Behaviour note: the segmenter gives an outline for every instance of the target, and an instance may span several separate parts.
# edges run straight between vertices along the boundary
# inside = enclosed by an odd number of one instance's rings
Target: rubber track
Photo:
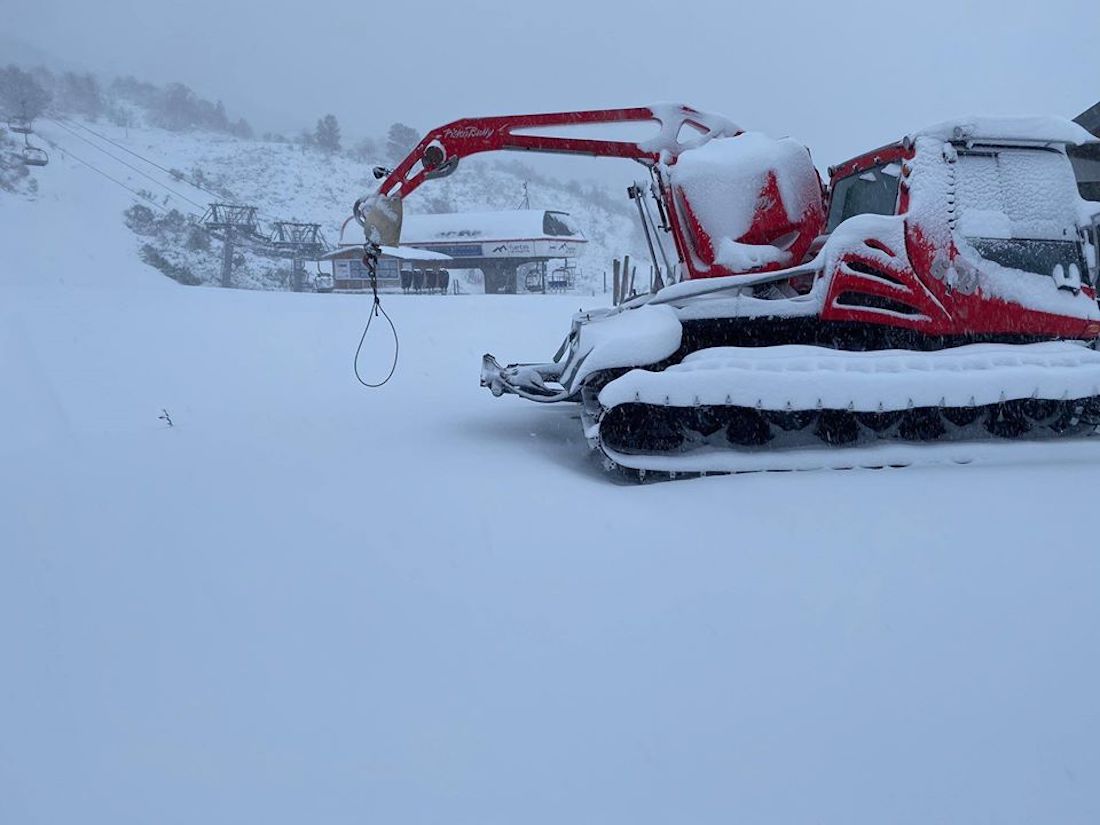
[[[929,463],[965,464],[987,455],[999,445],[1020,441],[1041,442],[1092,435],[1100,424],[1100,396],[1066,401],[1024,400],[964,408],[915,408],[895,413],[866,413],[841,410],[763,410],[732,406],[669,407],[639,403],[624,404],[598,412],[599,426],[588,429],[595,448],[602,454],[606,468],[640,481],[724,473],[800,470],[897,467]]]

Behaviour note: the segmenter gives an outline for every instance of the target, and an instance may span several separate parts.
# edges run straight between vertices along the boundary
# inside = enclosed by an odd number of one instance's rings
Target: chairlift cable
[[[215,192],[197,183],[186,176],[180,175],[179,170],[173,171],[97,131],[80,122],[59,116],[73,125],[86,131],[171,176],[175,179],[177,175],[190,186],[220,201],[225,199],[225,194]],[[257,215],[266,221],[272,223],[277,222],[277,218],[265,212],[258,210]],[[205,206],[195,204],[204,210]]]
[[[175,178],[179,172],[169,169],[91,128],[77,121],[59,116],[71,123],[135,157]],[[224,194],[216,193],[182,175],[181,179],[189,185],[219,200],[224,199]]]
[[[171,170],[82,123],[58,114],[57,118],[51,117],[46,118],[70,132],[76,137],[130,169],[140,174],[159,186],[205,213],[207,206],[191,199],[141,170],[112,154],[88,139],[73,131],[68,124],[80,128],[176,179],[179,173]],[[126,185],[76,155],[71,155],[77,160],[152,205],[165,214],[169,211],[153,199],[148,197]],[[219,200],[223,200],[225,196],[210,190],[184,176],[179,176],[186,184]],[[276,223],[279,219],[261,210],[257,210],[257,216],[270,223]],[[258,235],[257,239],[268,240],[265,236]],[[193,217],[202,217],[191,213]]]
[[[161,187],[171,194],[183,200],[201,210],[205,210],[205,205],[197,202],[178,192],[144,171],[114,155],[81,135],[74,130],[54,118],[47,118],[76,137],[114,160],[146,178],[155,184]]]
[[[91,163],[76,155],[67,149],[62,149],[63,154],[68,156],[126,190],[140,199],[146,201],[152,206],[165,214],[169,214],[169,210],[164,207],[148,196],[120,181],[109,174],[103,171]]]

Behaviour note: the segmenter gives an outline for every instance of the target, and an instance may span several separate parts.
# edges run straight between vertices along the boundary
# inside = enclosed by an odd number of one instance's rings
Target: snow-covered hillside
[[[124,193],[123,184],[147,197],[130,200],[153,208],[155,216],[172,209],[199,219],[210,200],[225,200],[258,206],[262,230],[269,235],[273,220],[318,222],[329,241],[336,244],[353,200],[378,186],[370,171],[374,164],[293,144],[252,140],[208,132],[175,132],[149,126],[118,127],[104,121],[93,122],[66,117],[56,120],[47,118],[36,122],[37,138],[51,151],[54,163],[34,174],[42,186],[64,189],[67,168],[74,165],[92,173],[89,164],[117,181],[103,183]],[[584,258],[579,259],[578,289],[586,293],[602,289],[603,274],[613,258],[631,253],[638,261],[642,245],[626,201],[615,205],[602,190],[595,192],[576,182],[555,182],[511,164],[471,159],[452,178],[427,185],[409,199],[408,211],[468,211],[513,208],[522,200],[525,181],[533,208],[551,208],[571,212],[589,240]],[[220,244],[174,227],[136,234],[132,242],[135,256],[146,243],[167,261],[206,283],[218,283],[221,265]],[[252,288],[285,288],[289,264],[244,246],[234,276],[234,285]],[[349,229],[347,242],[358,240]]]
[[[1094,549],[1090,494],[1100,480],[1100,444],[1006,445],[1001,464],[950,468],[731,476],[645,486],[615,484],[590,457],[573,410],[494,398],[477,386],[480,354],[538,358],[552,353],[573,311],[600,298],[483,296],[385,299],[401,335],[401,362],[391,385],[369,392],[355,383],[350,361],[370,304],[366,297],[182,288],[134,258],[134,238],[118,219],[131,195],[58,151],[33,197],[0,195],[0,655],[0,822],[102,825],[357,822],[544,823],[572,822],[1093,823],[1100,819],[1100,598],[1100,558]],[[363,371],[377,377],[390,346],[375,325]]]
[[[74,287],[109,286],[115,289],[153,289],[170,287],[172,282],[141,262],[137,254],[137,240],[123,223],[122,215],[135,201],[134,195],[63,153],[55,151],[47,168],[35,170],[16,181],[16,192],[0,191],[0,227],[3,239],[0,245],[0,283],[4,288],[52,285]],[[9,142],[6,147],[9,158],[14,144]],[[19,168],[16,160],[10,168]]]

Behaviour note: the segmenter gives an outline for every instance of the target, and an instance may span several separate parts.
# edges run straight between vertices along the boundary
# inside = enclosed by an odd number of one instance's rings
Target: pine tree
[[[98,80],[90,73],[79,75],[72,72],[67,72],[61,75],[59,85],[59,105],[64,111],[84,115],[94,120],[103,112],[103,99]]]
[[[388,130],[386,150],[388,159],[395,164],[399,164],[419,141],[419,132],[413,128],[401,123],[393,123]]]
[[[318,120],[314,137],[316,145],[326,152],[336,152],[340,151],[341,132],[335,115],[329,114]]]
[[[155,114],[158,125],[172,131],[181,131],[193,128],[198,123],[198,100],[193,91],[185,85],[180,83],[170,83],[161,94]]]
[[[215,105],[212,117],[211,116],[212,123],[211,124],[213,128],[219,131],[230,131],[230,123],[223,102],[219,99]]]
[[[13,65],[0,70],[0,106],[9,117],[24,117],[31,120],[40,116],[45,110],[50,101],[50,94],[29,74]]]
[[[244,118],[240,118],[229,127],[229,132],[238,137],[245,139],[251,139],[254,133],[250,124]]]

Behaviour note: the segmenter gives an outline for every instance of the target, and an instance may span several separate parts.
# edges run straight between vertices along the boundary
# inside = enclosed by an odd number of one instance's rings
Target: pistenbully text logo
[[[444,136],[448,138],[457,139],[472,139],[476,138],[487,139],[494,133],[492,127],[481,127],[470,125],[461,127],[444,129]]]

